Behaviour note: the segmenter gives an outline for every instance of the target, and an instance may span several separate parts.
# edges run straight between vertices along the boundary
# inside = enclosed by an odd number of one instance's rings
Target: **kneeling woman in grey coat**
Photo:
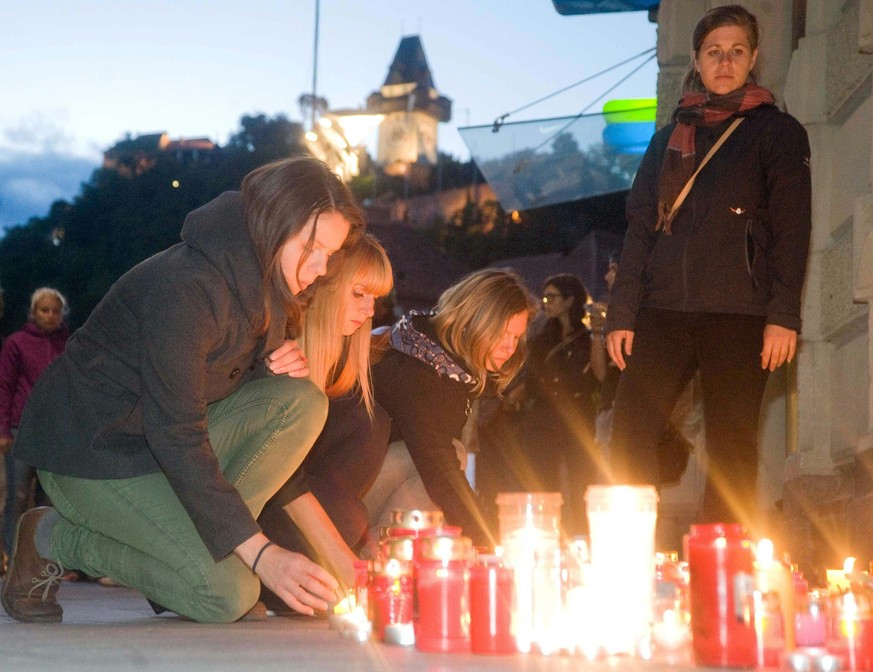
[[[336,580],[306,557],[273,545],[255,521],[264,504],[299,466],[321,430],[327,409],[326,396],[308,378],[308,365],[294,339],[302,315],[298,296],[326,271],[328,257],[363,229],[363,218],[348,189],[320,161],[298,157],[258,168],[244,179],[241,192],[228,192],[187,216],[180,243],[138,265],[118,280],[32,391],[13,450],[15,455],[37,468],[40,481],[57,509],[36,509],[22,517],[1,599],[6,612],[20,621],[61,621],[56,580],[67,567],[110,578],[140,591],[154,604],[204,623],[237,620],[255,605],[262,581],[292,608],[307,614],[326,607],[336,588]]]

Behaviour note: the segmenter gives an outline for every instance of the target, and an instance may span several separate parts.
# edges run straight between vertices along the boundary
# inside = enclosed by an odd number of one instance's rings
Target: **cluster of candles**
[[[516,653],[517,647],[512,632],[513,574],[499,556],[476,553],[469,538],[461,535],[461,528],[445,525],[441,511],[394,511],[392,525],[384,530],[378,559],[357,561],[357,585],[340,612],[331,622],[346,635],[363,641],[371,638],[391,644],[415,647],[422,651],[435,652]]]
[[[843,570],[828,570],[828,587],[811,590],[801,574],[776,556],[772,542],[766,539],[754,544],[740,525],[693,525],[684,547],[685,562],[675,552],[654,553],[654,494],[629,486],[606,486],[589,498],[590,543],[583,537],[561,546],[558,528],[561,497],[556,493],[521,493],[501,496],[501,545],[496,556],[477,553],[458,527],[445,526],[441,512],[395,511],[392,525],[384,531],[378,560],[359,561],[357,583],[342,612],[331,622],[348,636],[419,648],[423,651],[499,654],[538,652],[545,655],[562,652],[594,660],[621,654],[673,664],[739,668],[787,667],[796,672],[835,672],[841,670],[873,672],[873,580],[849,559]],[[597,513],[611,512],[598,522]]]

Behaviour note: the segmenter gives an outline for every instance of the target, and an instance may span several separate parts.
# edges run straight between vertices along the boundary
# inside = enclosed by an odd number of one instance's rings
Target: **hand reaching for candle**
[[[336,602],[338,585],[335,579],[324,569],[301,554],[289,551],[277,545],[272,545],[265,549],[257,565],[257,574],[261,581],[291,608],[298,612],[312,616],[315,611],[326,611],[329,605]]]
[[[271,353],[265,360],[265,364],[270,372],[276,375],[286,374],[292,377],[305,377],[309,375],[309,371],[308,362],[302,350],[295,340],[288,339],[282,345]]]

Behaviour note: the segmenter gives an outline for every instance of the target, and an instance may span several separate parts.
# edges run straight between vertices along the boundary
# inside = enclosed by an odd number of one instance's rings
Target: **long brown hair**
[[[517,274],[509,270],[485,269],[470,274],[445,291],[438,300],[435,317],[431,318],[439,341],[479,381],[474,392],[481,393],[489,376],[497,385],[498,393],[502,392],[521,367],[526,355],[526,339],[522,336],[513,355],[497,372],[492,373],[487,370],[491,350],[503,335],[509,319],[520,313],[527,313],[529,319],[538,311],[538,303]]]
[[[694,59],[698,57],[703,41],[711,31],[724,26],[737,26],[744,30],[749,41],[749,45],[753,53],[758,48],[759,38],[759,29],[756,16],[740,5],[724,5],[712,9],[706,12],[697,23],[692,36],[692,60],[683,78],[682,89],[683,93],[694,92],[704,92],[705,88],[699,74],[694,66]],[[756,83],[756,77],[753,70],[749,78]]]
[[[267,164],[252,171],[244,178],[241,189],[245,210],[246,225],[263,269],[262,293],[263,297],[263,314],[259,324],[254,325],[258,333],[264,334],[274,318],[272,313],[276,305],[283,307],[287,335],[292,335],[299,329],[302,313],[301,303],[288,286],[281,268],[281,251],[286,242],[301,231],[313,217],[314,225],[304,253],[301,258],[298,270],[308,257],[315,238],[319,214],[336,211],[348,221],[350,228],[346,243],[355,241],[364,227],[364,217],[349,188],[321,161],[308,157],[294,157]]]
[[[364,233],[357,242],[344,248],[331,259],[327,275],[318,281],[318,286],[305,312],[301,340],[302,346],[309,361],[311,380],[324,390],[329,398],[337,398],[357,388],[371,417],[373,413],[373,398],[370,377],[369,356],[372,322],[369,318],[352,336],[343,336],[341,331],[346,305],[351,288],[359,285],[377,297],[386,295],[393,286],[392,268],[386,252],[374,237]]]

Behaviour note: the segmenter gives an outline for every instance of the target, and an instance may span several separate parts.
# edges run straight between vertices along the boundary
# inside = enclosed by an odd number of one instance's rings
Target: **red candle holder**
[[[471,648],[474,653],[489,654],[509,654],[517,652],[517,643],[511,631],[513,586],[513,572],[509,567],[505,566],[502,559],[496,556],[482,555],[470,569],[470,616]]]
[[[757,648],[757,661],[758,667],[779,667],[783,656],[786,650],[785,627],[779,593],[755,591],[754,595],[755,625]]]
[[[390,626],[405,625],[413,626],[413,580],[411,563],[393,559],[378,563],[370,584],[369,597],[373,614],[373,631],[378,641],[385,641],[386,628]]]
[[[470,651],[469,564],[472,548],[471,540],[466,537],[433,536],[421,538],[420,557],[415,568],[415,581],[418,600],[418,616],[416,632],[416,646],[419,650],[433,652],[459,652]]]
[[[873,671],[873,615],[870,603],[866,595],[849,592],[833,597],[831,607],[831,632],[827,648],[829,652],[840,658],[845,670],[869,672]]]
[[[822,594],[818,591],[810,591],[798,600],[798,607],[795,617],[795,638],[797,647],[812,648],[821,648],[826,647],[828,640],[828,614],[826,594]]]
[[[707,525],[692,525],[687,543],[690,575],[690,609],[692,632],[692,644],[696,662],[700,666],[715,667],[754,668],[757,663],[757,645],[753,608],[754,576],[752,544],[742,526],[734,524],[711,524]]]

